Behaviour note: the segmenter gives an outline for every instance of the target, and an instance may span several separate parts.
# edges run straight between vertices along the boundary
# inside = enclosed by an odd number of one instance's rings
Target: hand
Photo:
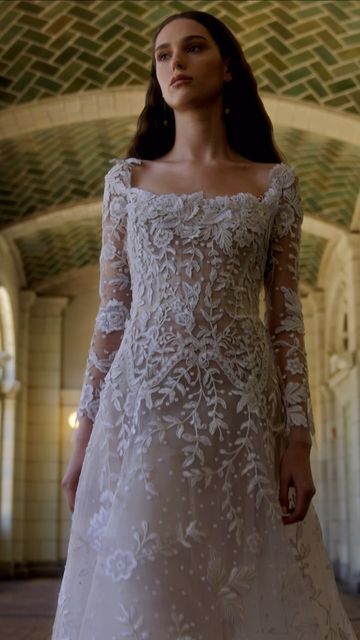
[[[310,461],[310,456],[311,444],[304,442],[291,441],[280,461],[280,478],[279,499],[281,506],[285,509],[285,513],[282,518],[283,524],[288,525],[303,520],[308,510],[312,499],[316,492],[312,476]],[[296,497],[296,502],[295,509],[289,509],[289,487],[295,487]]]
[[[74,510],[76,493],[82,466],[85,454],[86,446],[82,445],[76,445],[69,462],[61,484],[62,488],[64,492],[71,512],[75,511]]]

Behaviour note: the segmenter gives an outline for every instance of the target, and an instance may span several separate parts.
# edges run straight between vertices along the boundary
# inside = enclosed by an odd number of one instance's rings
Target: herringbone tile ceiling
[[[17,1],[0,1],[0,109],[10,110],[19,106],[67,95],[127,86],[145,88],[149,71],[152,33],[163,17],[191,7],[212,13],[223,20],[238,38],[257,80],[260,95],[278,96],[295,100],[302,104],[315,104],[327,112],[358,115],[360,110],[359,57],[360,2],[349,0],[245,0],[192,1],[162,0],[95,0],[69,1],[47,0]],[[17,235],[15,241],[25,273],[26,285],[36,289],[53,276],[97,262],[100,244],[100,219],[103,178],[113,157],[122,157],[136,124],[136,117],[120,118],[58,126],[0,140],[0,228],[5,233],[21,222],[83,203],[99,202],[99,217],[80,221],[73,220]],[[277,126],[275,130],[276,143],[299,174],[305,212],[345,229],[350,225],[359,188],[359,139],[351,143],[294,128]],[[323,238],[303,232],[301,252],[301,278],[310,285],[315,285],[322,255],[327,243]]]
[[[195,0],[191,2],[142,0],[61,2],[45,0],[1,2],[2,81],[1,104],[3,108],[13,105],[71,92],[121,85],[137,85],[147,82],[150,54],[150,44],[153,30],[166,15],[192,7],[212,13],[223,20],[232,30],[241,43],[262,90],[295,97],[350,112],[359,112],[359,86],[356,80],[359,69],[357,61],[359,43],[358,36],[359,5],[356,1],[256,0],[246,1],[209,1]]]

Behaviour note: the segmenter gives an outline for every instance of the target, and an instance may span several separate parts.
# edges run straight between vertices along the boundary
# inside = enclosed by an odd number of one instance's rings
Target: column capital
[[[65,296],[54,297],[42,296],[38,296],[34,308],[34,312],[36,309],[36,315],[49,316],[53,316],[57,317],[61,315],[62,311],[66,308],[69,302],[70,298]]]

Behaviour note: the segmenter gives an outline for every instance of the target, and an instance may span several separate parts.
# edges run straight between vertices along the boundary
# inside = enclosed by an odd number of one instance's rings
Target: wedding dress
[[[293,167],[282,162],[272,167],[269,187],[262,197],[243,192],[228,196],[206,197],[202,191],[185,194],[158,194],[131,186],[131,167],[139,158],[116,159],[105,177],[100,264],[100,301],[77,416],[93,425],[78,485],[65,570],[51,640],[355,640],[355,635],[341,603],[315,510],[312,504],[304,520],[284,527],[278,496],[278,465],[292,427],[302,426],[314,434],[301,303],[298,292],[299,250],[303,212],[298,179]],[[259,316],[259,299],[264,285],[265,319]]]

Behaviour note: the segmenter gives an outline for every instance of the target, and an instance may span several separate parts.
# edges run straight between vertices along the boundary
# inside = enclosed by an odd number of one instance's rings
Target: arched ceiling
[[[351,228],[359,190],[360,144],[359,122],[360,100],[360,47],[359,42],[360,4],[355,0],[229,0],[180,2],[175,0],[84,0],[80,1],[0,1],[1,66],[0,71],[0,232],[13,253],[22,275],[23,286],[49,292],[52,283],[98,261],[100,245],[100,221],[103,181],[111,159],[123,156],[142,106],[150,63],[151,34],[166,15],[191,8],[209,11],[224,21],[239,39],[257,80],[260,94],[266,107],[271,107],[276,142],[299,176],[305,213],[300,260],[301,279],[305,287],[316,286],[320,263],[326,246]],[[300,116],[306,107],[313,115],[311,127]],[[101,99],[111,95],[113,107],[101,109]],[[133,95],[137,91],[143,99],[134,106]],[[100,106],[88,114],[95,96]],[[121,110],[116,110],[116,98],[121,91]],[[87,117],[81,120],[83,106],[87,104]],[[325,124],[335,120],[336,128]],[[59,116],[66,108],[66,119]]]

